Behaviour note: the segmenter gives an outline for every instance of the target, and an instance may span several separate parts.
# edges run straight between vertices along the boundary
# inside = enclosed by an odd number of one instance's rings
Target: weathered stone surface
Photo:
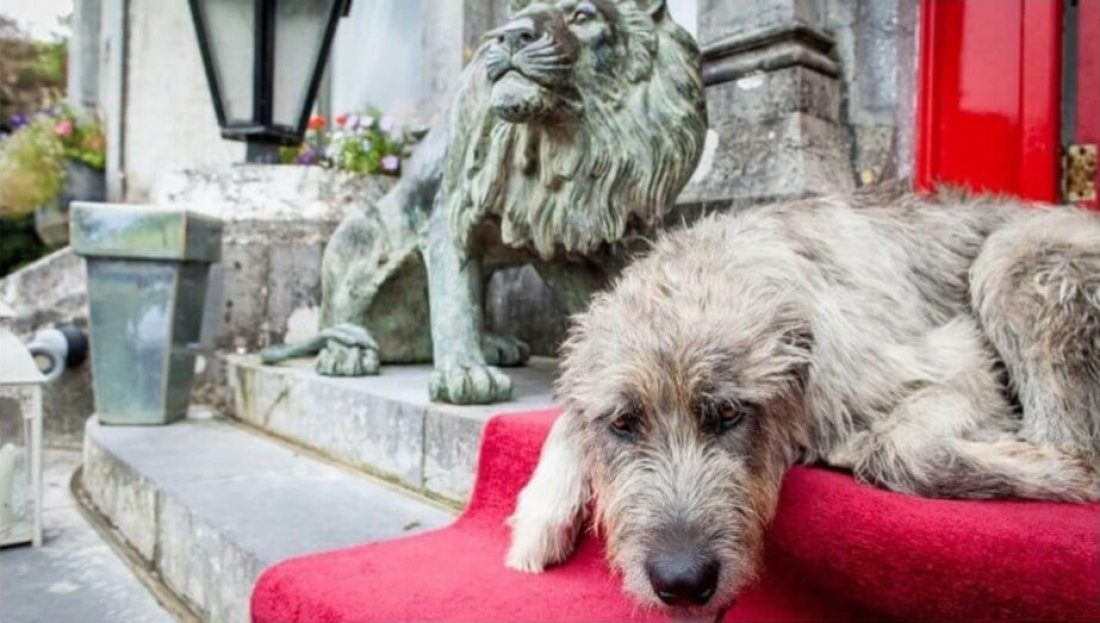
[[[151,482],[127,462],[115,460],[101,445],[90,438],[92,428],[98,428],[98,423],[92,424],[93,420],[89,420],[84,449],[84,483],[90,497],[99,510],[110,519],[113,524],[142,557],[152,561],[155,552],[157,536],[157,493]],[[144,429],[136,428],[117,428],[122,443],[132,443],[133,433]]]
[[[773,121],[724,124],[717,129],[723,143],[716,152],[713,169],[706,179],[687,188],[681,196],[681,202],[713,202],[728,205],[746,205],[849,190],[853,184],[849,162],[843,149],[846,140],[841,127],[806,114],[798,113]]]
[[[804,113],[830,122],[840,117],[841,91],[835,80],[818,72],[802,67],[794,66],[771,72],[757,72],[734,80],[713,85],[707,90],[708,106],[715,128],[723,124],[755,121],[760,122],[774,120],[796,113]]]
[[[213,417],[206,411],[197,408],[187,420],[166,427],[101,427],[93,417],[87,425],[84,485],[97,505],[162,578],[207,621],[243,623],[249,620],[248,601],[253,583],[263,568],[288,557],[337,548],[441,526],[452,520],[449,512],[407,497],[382,484],[307,457],[279,443]],[[137,526],[128,519],[138,513],[112,500],[139,499],[154,512]]]
[[[511,402],[490,406],[457,406],[429,402],[427,388],[430,366],[383,366],[381,375],[352,378],[325,377],[314,373],[309,360],[293,360],[279,366],[262,366],[256,357],[232,355],[225,357],[236,417],[258,428],[312,448],[336,460],[381,476],[428,495],[462,503],[468,496],[473,482],[482,429],[488,418],[496,413],[544,408],[552,404],[550,384],[556,368],[552,361],[535,357],[526,368],[510,369],[517,393]]]
[[[0,300],[9,306],[13,313],[11,324],[12,330],[24,340],[29,339],[37,330],[61,323],[87,324],[87,292],[84,260],[66,247],[51,254],[0,279]]]
[[[178,620],[164,609],[128,566],[99,535],[78,510],[76,500],[70,490],[70,480],[81,463],[81,452],[72,450],[48,450],[44,458],[44,543],[42,547],[10,547],[0,552],[2,579],[0,583],[0,621],[19,623],[171,623]]]

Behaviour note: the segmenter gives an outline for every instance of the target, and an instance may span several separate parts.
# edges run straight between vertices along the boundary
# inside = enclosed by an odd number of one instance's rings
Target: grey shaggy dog
[[[649,255],[628,267],[612,290],[596,297],[587,312],[578,316],[565,344],[557,393],[566,410],[552,429],[533,477],[519,497],[506,565],[535,573],[568,557],[591,503],[594,527],[606,533],[608,562],[623,576],[625,588],[644,605],[703,615],[725,608],[758,572],[765,529],[774,514],[783,474],[795,462],[824,464],[849,470],[861,481],[912,495],[954,498],[1014,497],[1079,502],[1100,497],[1100,217],[1080,210],[1031,205],[1004,198],[942,194],[927,198],[883,188],[854,196],[819,198],[716,216],[658,239]]]

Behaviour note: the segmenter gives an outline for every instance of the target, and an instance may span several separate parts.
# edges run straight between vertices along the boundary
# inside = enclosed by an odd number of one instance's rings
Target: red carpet
[[[779,512],[770,537],[767,576],[726,614],[726,621],[814,621],[903,619],[968,620],[990,619],[1100,621],[1100,506],[1015,502],[966,502],[923,500],[861,486],[845,475],[820,469],[795,468],[785,482]],[[597,539],[586,538],[568,564],[541,575],[526,575],[503,568],[508,533],[503,522],[533,468],[554,412],[495,417],[486,427],[476,487],[467,511],[452,526],[431,533],[290,560],[268,569],[258,581],[252,597],[252,616],[255,623],[394,621],[601,621],[664,619],[633,607],[605,566]]]

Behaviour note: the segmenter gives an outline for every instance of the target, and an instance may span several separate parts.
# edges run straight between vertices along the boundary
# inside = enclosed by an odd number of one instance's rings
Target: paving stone
[[[27,546],[10,547],[0,550],[0,620],[9,623],[170,623],[175,619],[158,604],[153,596],[78,511],[69,487],[70,477],[80,464],[81,456],[78,451],[52,450],[46,452],[44,475],[44,545],[40,549]]]

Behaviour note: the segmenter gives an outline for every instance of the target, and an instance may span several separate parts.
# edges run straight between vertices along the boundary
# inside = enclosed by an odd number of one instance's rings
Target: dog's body
[[[756,573],[764,530],[774,511],[782,476],[794,461],[819,462],[851,470],[858,479],[897,491],[932,497],[1019,497],[1069,501],[1098,500],[1100,460],[1100,217],[1068,208],[1042,208],[1004,199],[942,196],[930,199],[885,190],[849,197],[816,199],[717,216],[664,237],[577,321],[564,348],[558,393],[567,411],[555,425],[532,480],[519,498],[508,566],[536,572],[567,557],[589,501],[595,495],[596,523],[607,533],[609,562],[623,574],[626,589],[646,605],[670,604],[709,611],[727,605]]]

